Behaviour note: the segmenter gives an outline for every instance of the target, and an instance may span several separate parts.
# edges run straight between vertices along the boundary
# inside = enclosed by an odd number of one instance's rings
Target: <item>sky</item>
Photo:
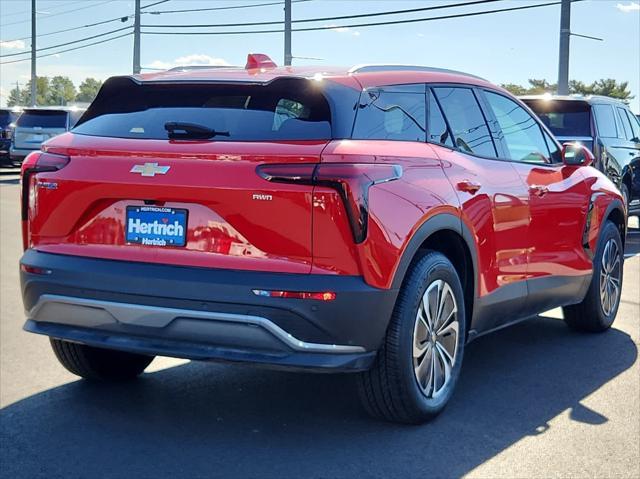
[[[327,31],[293,32],[292,51],[295,58],[293,65],[351,65],[366,63],[407,63],[454,69],[478,75],[496,83],[526,84],[528,78],[545,78],[555,83],[557,79],[560,5],[470,17],[384,26],[340,28],[344,24],[428,17],[513,7],[547,2],[538,0],[503,0],[493,3],[365,19],[325,21],[297,26],[332,26]],[[570,78],[587,82],[606,77],[628,82],[633,95],[631,109],[640,114],[640,4],[638,0],[587,0],[572,4],[571,29],[573,33],[601,37],[603,42],[572,36],[570,52]],[[283,33],[231,35],[159,35],[143,34],[141,42],[142,67],[162,69],[181,64],[221,64],[244,65],[248,52],[266,53],[278,64],[283,64]],[[38,59],[37,75],[67,75],[78,85],[86,76],[101,79],[132,72],[133,37],[129,36],[110,42]],[[134,0],[37,0],[37,32],[42,34],[129,15],[133,12]],[[462,3],[470,0],[308,0],[292,4],[292,20],[347,15]],[[141,24],[245,23],[283,20],[282,4],[251,8],[185,13],[143,14]],[[0,0],[0,55],[29,51],[30,40],[21,38],[30,36],[30,0]],[[37,38],[37,49],[72,41],[131,25],[131,19]],[[168,10],[274,3],[274,0],[169,0],[145,10],[149,12]],[[30,61],[0,65],[0,105],[4,106],[9,92],[17,83],[23,85],[30,79]],[[24,55],[0,58],[0,62],[30,57]],[[142,0],[143,7],[159,0]],[[77,45],[43,51],[49,53]],[[183,33],[188,29],[164,29]],[[249,27],[254,29],[279,27]]]

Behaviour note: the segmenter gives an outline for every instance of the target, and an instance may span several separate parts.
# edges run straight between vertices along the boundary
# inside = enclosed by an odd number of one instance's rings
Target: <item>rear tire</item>
[[[593,261],[593,274],[589,288],[585,297],[581,303],[563,308],[564,318],[568,326],[574,330],[590,332],[603,332],[610,328],[616,316],[620,300],[623,277],[624,252],[619,230],[612,222],[607,221],[602,229]]]
[[[442,411],[453,394],[461,370],[466,334],[466,326],[463,291],[457,272],[449,260],[439,252],[429,251],[417,261],[409,271],[400,291],[383,344],[371,369],[360,374],[358,378],[359,394],[365,410],[372,416],[394,422],[417,424],[430,420]]]
[[[111,381],[130,380],[141,374],[155,357],[107,349],[99,348],[52,338],[50,340],[52,348],[59,362],[70,372],[86,379]]]

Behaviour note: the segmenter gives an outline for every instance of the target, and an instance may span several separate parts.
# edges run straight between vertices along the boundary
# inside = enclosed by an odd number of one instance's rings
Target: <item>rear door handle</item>
[[[464,180],[457,183],[457,190],[467,192],[473,195],[474,194],[481,188],[481,184],[474,182],[470,180]]]
[[[549,192],[549,190],[546,186],[540,185],[531,185],[529,189],[529,191],[539,197],[543,197],[545,195]]]

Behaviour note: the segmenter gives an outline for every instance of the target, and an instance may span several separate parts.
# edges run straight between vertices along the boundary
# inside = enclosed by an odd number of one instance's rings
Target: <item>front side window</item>
[[[507,147],[509,159],[517,161],[533,163],[548,163],[549,151],[541,130],[540,126],[528,112],[514,101],[502,95],[486,91],[486,98],[497,120]]]
[[[485,157],[496,158],[497,154],[487,125],[474,93],[471,89],[462,87],[435,87],[433,90],[446,117],[453,134],[455,146],[463,152]]]
[[[364,140],[382,140],[415,141],[426,142],[425,113],[425,93],[387,91],[383,89],[370,89],[362,92],[353,132],[352,138]]]
[[[613,108],[611,105],[606,105],[602,104],[600,105],[593,105],[594,114],[599,135],[604,138],[617,138],[617,131]]]

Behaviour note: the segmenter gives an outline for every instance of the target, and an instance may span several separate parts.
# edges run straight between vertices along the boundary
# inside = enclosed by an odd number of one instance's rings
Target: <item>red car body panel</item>
[[[431,218],[442,213],[453,214],[472,232],[475,243],[477,294],[484,297],[503,286],[551,275],[584,275],[591,271],[591,262],[581,243],[591,197],[595,216],[588,230],[589,246],[594,249],[600,224],[610,202],[620,196],[611,183],[593,169],[558,165],[540,166],[477,158],[443,147],[419,142],[348,140],[288,142],[260,142],[132,140],[83,136],[67,133],[45,143],[43,150],[71,157],[69,165],[59,171],[39,173],[31,180],[34,197],[30,208],[27,246],[45,252],[144,262],[242,270],[362,276],[367,284],[384,289],[391,288],[400,263],[415,232]],[[354,244],[343,201],[335,190],[328,187],[267,182],[256,173],[256,166],[264,164],[310,164],[317,163],[366,163],[398,165],[403,169],[401,179],[372,186],[369,191],[369,232],[361,244]],[[469,76],[438,72],[380,72],[351,75],[325,68],[289,69],[225,70],[215,71],[216,82],[267,82],[283,76],[310,77],[321,72],[325,80],[358,89],[381,85],[426,82],[463,84],[504,91],[485,81]],[[124,207],[149,203],[190,210],[186,247],[158,249],[124,243]],[[142,82],[207,81],[211,71],[151,73],[135,77]],[[169,175],[146,178],[129,173],[133,166],[142,162],[159,162],[172,168]],[[533,187],[545,187],[549,191],[543,198],[529,191]],[[255,201],[254,194],[272,196],[275,201]],[[55,190],[35,186],[49,182],[58,183]]]

